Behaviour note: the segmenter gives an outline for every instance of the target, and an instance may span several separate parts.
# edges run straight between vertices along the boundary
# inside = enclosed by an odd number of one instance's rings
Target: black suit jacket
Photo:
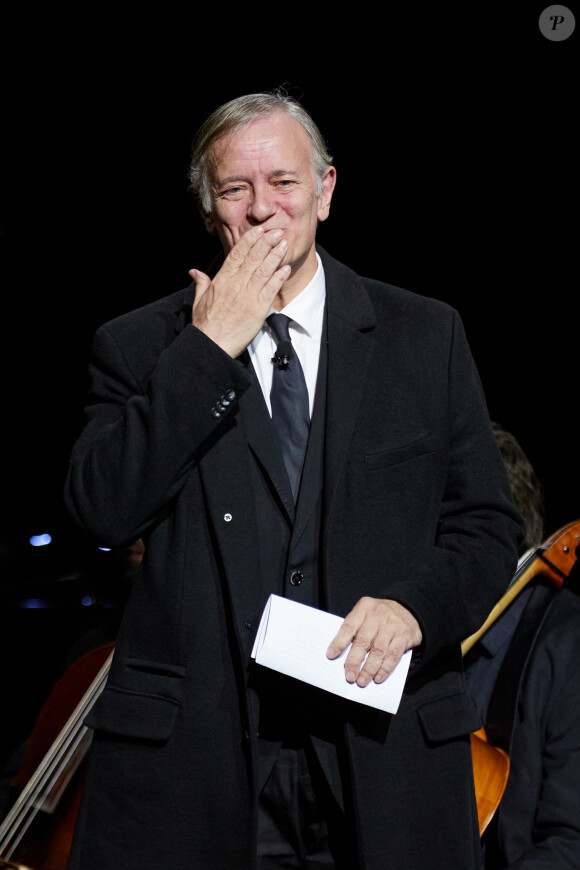
[[[290,524],[293,510],[280,477],[280,461],[264,448],[263,398],[241,360],[233,360],[191,324],[192,287],[105,324],[95,337],[86,425],[73,451],[66,489],[67,503],[75,519],[101,541],[113,546],[141,536],[147,544],[142,573],[125,611],[109,682],[89,721],[97,729],[71,863],[75,870],[155,866],[225,868],[254,866],[256,794],[251,774],[255,760],[255,728],[247,694],[247,668],[254,632],[266,599],[255,573],[259,522],[251,489],[256,462],[268,477],[281,519]],[[514,572],[520,527],[460,319],[447,305],[354,274],[320,250],[327,284],[328,368],[320,570],[323,599],[329,611],[344,615],[362,595],[394,598],[415,613],[424,637],[396,718],[355,704],[340,713],[351,773],[350,795],[366,869],[383,868],[386,855],[396,868],[478,867],[479,854],[468,735],[480,722],[465,692],[459,641],[477,629]],[[212,413],[218,399],[227,393],[236,397],[219,417]]]

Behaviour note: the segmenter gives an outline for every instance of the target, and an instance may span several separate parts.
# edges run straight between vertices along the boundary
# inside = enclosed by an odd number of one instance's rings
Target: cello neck
[[[549,578],[558,588],[563,585],[576,561],[580,538],[580,519],[564,526],[524,557],[509,587],[493,608],[481,628],[461,643],[462,656],[466,654],[506,609],[529,582],[538,575]]]

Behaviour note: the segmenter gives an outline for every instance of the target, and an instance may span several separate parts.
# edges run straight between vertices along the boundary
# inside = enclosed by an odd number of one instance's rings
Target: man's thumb
[[[204,273],[196,269],[192,269],[188,271],[190,276],[196,285],[196,302],[199,300],[211,284],[211,279]]]

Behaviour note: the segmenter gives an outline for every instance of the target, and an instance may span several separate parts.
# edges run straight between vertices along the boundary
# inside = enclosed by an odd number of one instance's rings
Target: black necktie
[[[273,377],[271,393],[272,420],[281,449],[285,466],[288,474],[294,499],[296,501],[300,484],[302,469],[308,438],[310,421],[308,393],[303,371],[298,357],[294,351],[289,332],[290,318],[282,314],[273,314],[268,317],[267,321],[277,340],[277,350],[272,360],[273,366]]]

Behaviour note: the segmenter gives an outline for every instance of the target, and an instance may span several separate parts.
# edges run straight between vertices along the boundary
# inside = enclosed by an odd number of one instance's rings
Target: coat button
[[[217,419],[221,416],[221,412],[214,406],[214,408],[212,408],[211,414],[212,418]]]
[[[225,398],[231,402],[236,398],[236,394],[234,390],[233,389],[229,389],[224,394]]]
[[[302,571],[293,571],[290,576],[290,584],[294,587],[300,586],[302,584],[304,577]]]
[[[233,517],[232,518],[232,514],[228,512],[224,514],[223,518],[225,522],[231,522]]]

